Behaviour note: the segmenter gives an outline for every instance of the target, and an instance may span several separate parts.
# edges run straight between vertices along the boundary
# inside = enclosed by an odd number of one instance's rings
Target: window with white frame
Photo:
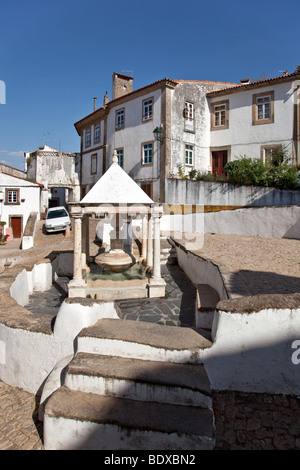
[[[100,141],[100,125],[96,125],[94,129],[94,143],[99,143]]]
[[[89,129],[87,129],[85,135],[85,147],[87,147],[91,146],[91,130]]]
[[[118,130],[124,128],[125,122],[125,108],[116,111],[115,123],[115,127],[117,131]]]
[[[185,147],[185,165],[188,166],[193,166],[194,162],[194,146],[189,144],[186,144]]]
[[[5,203],[8,204],[19,204],[19,189],[6,189],[6,194]]]
[[[257,111],[257,119],[259,120],[266,119],[270,119],[270,96],[263,96],[265,97],[258,98],[256,99]]]
[[[261,147],[261,157],[262,161],[266,164],[270,164],[273,163],[276,158],[276,160],[280,159],[279,163],[283,163],[283,156],[282,145],[275,144],[273,145],[265,145]]]
[[[153,143],[151,142],[149,143],[144,143],[142,147],[142,161],[143,165],[148,165],[152,164],[153,158]]]
[[[211,109],[211,128],[215,130],[220,129],[227,129],[229,126],[229,101],[227,100],[225,101],[217,102],[212,104]]]
[[[124,152],[123,148],[119,149],[116,149],[117,153],[118,161],[119,166],[122,168],[123,168],[124,162]]]
[[[184,112],[185,124],[185,130],[188,131],[194,131],[194,104],[191,102],[186,101],[185,104]]]
[[[214,107],[215,117],[215,125],[216,127],[225,125],[225,112],[226,110],[225,105],[219,105]]]
[[[153,98],[150,98],[143,101],[143,116],[142,114],[143,121],[147,121],[152,119],[153,117]]]
[[[273,123],[274,121],[274,91],[269,92],[261,93],[253,95],[253,125]]]

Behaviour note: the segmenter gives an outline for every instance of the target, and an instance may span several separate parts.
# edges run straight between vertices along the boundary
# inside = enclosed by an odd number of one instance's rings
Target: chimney
[[[106,93],[104,97],[103,104],[104,105],[106,105],[109,101],[109,97],[107,93],[107,90]]]
[[[133,77],[114,72],[113,76],[112,91],[112,99],[115,99],[125,95],[132,92],[133,90]]]
[[[97,99],[98,98],[94,97],[94,111],[96,111],[97,107]]]
[[[242,79],[241,78],[240,83],[245,85],[247,84],[250,84],[251,82],[252,81],[248,78],[244,79]]]

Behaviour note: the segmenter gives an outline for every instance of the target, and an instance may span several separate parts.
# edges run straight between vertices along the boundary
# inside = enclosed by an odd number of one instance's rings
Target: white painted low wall
[[[218,266],[211,262],[201,258],[188,251],[183,249],[176,243],[176,247],[178,263],[181,268],[187,275],[191,281],[194,285],[199,284],[207,284],[214,288],[218,293],[221,300],[229,298],[220,272]]]
[[[284,190],[255,186],[242,186],[223,183],[200,181],[194,181],[186,179],[176,179],[169,178],[165,179],[166,197],[165,201],[170,204],[190,204],[220,206],[277,206],[300,205],[300,190]]]
[[[300,239],[300,206],[292,206],[245,208],[230,210],[223,210],[212,212],[205,212],[199,208],[199,211],[194,213],[188,213],[191,206],[186,206],[179,209],[183,213],[177,214],[171,214],[165,213],[161,219],[161,229],[164,235],[172,234],[172,232],[177,232],[179,238],[186,234],[205,233],[232,234],[245,236],[275,237]],[[177,206],[173,205],[173,209]]]
[[[295,351],[292,344],[298,339],[299,356],[300,358],[300,308],[294,309],[280,309],[272,308],[250,313],[234,313],[217,310],[214,318],[212,334],[213,346],[204,350],[203,355],[203,362],[214,390],[232,390],[249,392],[295,394],[300,395],[300,359],[298,364],[291,358]],[[211,261],[207,261],[191,253],[176,243],[176,248],[179,265],[194,284],[201,283],[208,284],[217,290],[221,299],[226,299],[227,295],[220,271]]]
[[[248,313],[234,313],[218,311],[215,318],[217,331],[212,347],[204,351],[204,362],[213,390],[236,390],[248,392],[257,392],[300,395],[300,364],[293,363],[292,356],[295,351],[292,346],[295,340],[300,340],[300,309],[293,310],[289,309],[265,309],[258,312]]]
[[[13,318],[11,327],[0,322],[0,379],[12,386],[20,387],[32,393],[38,393],[43,383],[56,365],[66,357],[74,354],[76,349],[75,338],[82,329],[91,325],[102,318],[119,318],[113,302],[102,302],[85,299],[77,299],[77,303],[66,300],[62,305],[57,315],[53,331],[39,326],[45,324],[50,325],[51,318],[48,322],[43,314],[32,314],[24,309],[18,317],[14,318],[12,311],[9,315]],[[53,264],[49,262],[35,265],[31,271],[22,270],[16,277],[10,288],[10,295],[19,305],[24,306],[28,301],[29,295],[34,291],[43,291],[51,287],[53,276],[58,273],[53,268],[65,263],[66,257],[64,253],[61,260],[54,260]],[[30,317],[28,322],[27,315]]]
[[[286,207],[272,207],[248,208],[206,213],[204,215],[204,233],[231,234],[251,236],[289,238],[300,239],[300,206],[290,206]]]

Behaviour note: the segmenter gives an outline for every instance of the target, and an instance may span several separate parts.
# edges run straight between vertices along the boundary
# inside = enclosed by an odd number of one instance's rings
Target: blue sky
[[[5,104],[0,104],[0,161],[16,168],[24,169],[24,152],[35,150],[43,144],[65,151],[80,152],[80,141],[74,127],[75,122],[93,111],[93,98],[97,96],[98,106],[102,105],[105,92],[111,97],[112,77],[113,72],[133,74],[134,90],[163,78],[180,79],[200,79],[239,83],[242,78],[258,79],[262,76],[269,78],[281,75],[281,71],[286,69],[291,73],[300,65],[299,48],[299,34],[300,0],[253,0],[249,2],[237,0],[112,0],[0,0],[0,81],[5,83],[6,97]]]

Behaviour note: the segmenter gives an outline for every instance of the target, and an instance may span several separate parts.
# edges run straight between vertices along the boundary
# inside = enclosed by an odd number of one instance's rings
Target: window
[[[147,121],[153,118],[153,98],[151,98],[143,101],[143,121]]]
[[[189,166],[193,166],[194,156],[194,149],[193,145],[187,144],[185,146],[185,165]]]
[[[144,143],[143,146],[142,161],[143,165],[148,165],[152,164],[153,150],[153,143]]]
[[[266,119],[270,119],[270,96],[264,96],[266,97],[258,98],[256,99],[257,111],[257,119],[259,120]]]
[[[87,147],[91,146],[91,131],[89,128],[87,131],[86,129],[85,140],[85,147]]]
[[[270,164],[275,162],[278,161],[278,163],[282,163],[284,159],[283,155],[284,153],[281,145],[267,145],[261,147],[261,157],[262,161],[266,164]]]
[[[96,174],[97,172],[97,154],[92,154],[91,157],[91,174]]]
[[[94,131],[94,143],[99,143],[100,141],[100,125],[96,125],[98,126],[95,126]]]
[[[270,92],[253,95],[253,105],[252,109],[253,119],[253,125],[266,124],[274,122],[274,92],[270,90]]]
[[[185,104],[184,112],[185,124],[185,130],[193,132],[194,130],[194,104],[190,102],[186,101]]]
[[[123,168],[124,160],[123,161],[124,154],[123,149],[117,149],[117,151],[118,163],[121,168]]]
[[[19,198],[19,189],[6,189],[6,195],[5,200],[6,204],[18,204],[20,203]]]
[[[218,102],[212,104],[211,117],[211,128],[214,129],[227,129],[229,126],[229,102],[227,99],[226,101]]]
[[[116,130],[118,130],[124,128],[125,118],[125,110],[123,109],[121,109],[116,111],[115,126]]]

